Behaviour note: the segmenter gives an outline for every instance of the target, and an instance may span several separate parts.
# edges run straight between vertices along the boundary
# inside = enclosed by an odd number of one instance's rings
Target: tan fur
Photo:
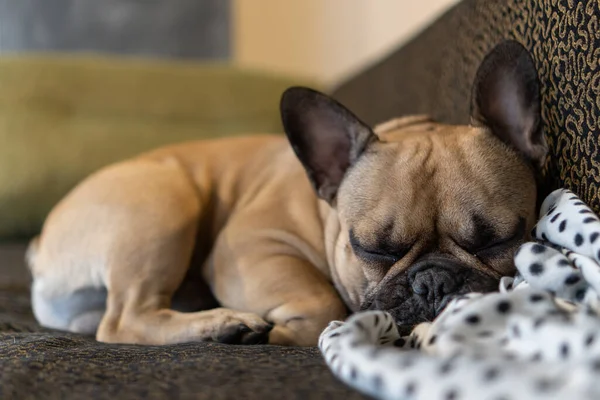
[[[347,231],[352,225],[366,241],[385,218],[403,222],[396,225],[392,234],[416,239],[411,255],[393,267],[402,271],[421,250],[435,245],[473,267],[499,276],[510,268],[506,259],[497,265],[487,265],[461,250],[452,239],[465,227],[462,201],[477,205],[485,213],[492,214],[500,229],[510,229],[517,213],[528,215],[528,226],[533,223],[535,196],[532,174],[517,156],[482,128],[441,125],[420,117],[392,121],[375,129],[382,142],[376,144],[377,157],[363,157],[345,180],[333,207],[318,199],[285,137],[263,136],[186,143],[163,148],[103,169],[85,180],[53,209],[28,255],[35,282],[33,290],[41,305],[33,308],[39,321],[45,323],[44,300],[61,298],[82,289],[107,287],[107,306],[95,336],[102,342],[165,344],[199,340],[214,340],[227,330],[242,324],[257,332],[268,330],[268,322],[275,325],[269,336],[269,343],[287,345],[315,345],[319,334],[330,320],[345,318],[347,312],[342,297],[353,311],[358,309],[366,291],[391,276],[367,267],[351,252]],[[206,281],[222,308],[186,313],[170,309],[173,297],[182,284],[194,277]],[[50,326],[56,328],[77,331],[82,321],[72,321],[69,326]],[[377,171],[368,182],[361,178],[361,171]],[[440,240],[431,244],[434,230]]]

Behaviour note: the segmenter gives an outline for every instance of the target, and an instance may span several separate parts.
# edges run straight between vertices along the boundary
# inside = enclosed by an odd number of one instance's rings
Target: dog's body
[[[169,291],[164,299],[138,299],[135,303],[160,302],[160,307],[169,307],[170,297],[184,280],[185,284],[175,297],[175,308],[188,311],[208,308],[213,305],[208,293],[201,293],[207,283],[221,305],[241,312],[209,311],[222,328],[217,332],[203,326],[193,327],[192,320],[201,316],[170,314],[169,319],[182,318],[181,325],[158,338],[147,338],[148,332],[135,333],[138,328],[128,327],[116,337],[126,305],[126,299],[109,302],[109,312],[97,335],[100,340],[151,343],[169,342],[172,334],[187,341],[199,338],[225,340],[245,325],[258,332],[267,331],[268,325],[261,317],[271,321],[292,321],[298,309],[285,310],[290,300],[301,310],[304,303],[316,302],[331,309],[331,314],[323,318],[342,318],[346,311],[330,283],[323,228],[327,210],[318,201],[303,170],[284,137],[256,136],[181,144],[158,150],[107,168],[89,178],[60,203],[48,217],[38,250],[32,249],[35,281],[33,292],[33,306],[54,301],[64,307],[63,298],[84,289],[116,291],[115,285],[139,285],[140,297],[153,297]],[[38,319],[47,326],[91,333],[99,321],[97,309],[76,317],[63,310],[42,314],[36,306]],[[154,335],[162,320],[148,326]],[[282,297],[264,295],[278,288]],[[114,308],[114,318],[108,318]]]
[[[97,172],[74,189],[49,215],[39,239],[33,240],[28,257],[34,280],[32,295],[35,316],[46,327],[96,334],[98,341],[161,344],[198,340],[295,345],[312,345],[329,320],[343,319],[349,311],[372,308],[391,310],[398,323],[409,326],[434,317],[453,295],[473,290],[492,290],[498,277],[512,270],[512,252],[525,238],[535,216],[535,180],[527,160],[539,161],[543,144],[534,132],[538,121],[527,122],[539,109],[526,110],[538,97],[518,109],[522,116],[506,110],[518,123],[510,126],[497,107],[486,105],[487,97],[476,93],[474,118],[481,122],[472,126],[448,126],[420,117],[401,118],[380,126],[373,132],[339,104],[318,93],[304,89],[290,89],[282,99],[282,117],[290,143],[274,135],[187,143],[160,149]],[[509,47],[512,57],[523,57],[522,50]],[[494,74],[483,68],[482,85]],[[508,93],[520,102],[519,93]],[[521,74],[513,79],[520,84]]]

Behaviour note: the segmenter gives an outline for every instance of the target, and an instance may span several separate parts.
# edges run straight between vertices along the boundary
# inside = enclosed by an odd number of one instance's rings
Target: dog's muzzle
[[[389,312],[399,326],[402,332],[409,331],[417,324],[422,322],[431,321],[439,314],[454,297],[471,292],[489,292],[497,289],[498,279],[463,265],[447,256],[439,255],[431,255],[422,258],[408,269],[379,287],[365,302],[361,308],[365,310],[381,310]]]

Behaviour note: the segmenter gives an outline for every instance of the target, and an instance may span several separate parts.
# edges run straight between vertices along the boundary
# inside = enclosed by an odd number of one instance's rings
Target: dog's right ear
[[[295,153],[303,165],[312,184],[318,196],[331,204],[335,198],[337,191],[348,168],[353,165],[369,143],[377,139],[371,129],[347,109],[332,98],[311,89],[300,87],[291,87],[284,92],[281,99],[280,108],[284,130]]]

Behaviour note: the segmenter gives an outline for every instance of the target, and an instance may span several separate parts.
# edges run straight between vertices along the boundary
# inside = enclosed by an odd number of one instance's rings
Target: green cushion
[[[102,166],[164,144],[185,140],[227,136],[250,133],[281,132],[278,108],[279,97],[284,89],[300,82],[290,79],[237,69],[232,66],[98,57],[37,55],[0,57],[0,240],[28,236],[39,231],[44,218],[53,205],[84,177]]]

